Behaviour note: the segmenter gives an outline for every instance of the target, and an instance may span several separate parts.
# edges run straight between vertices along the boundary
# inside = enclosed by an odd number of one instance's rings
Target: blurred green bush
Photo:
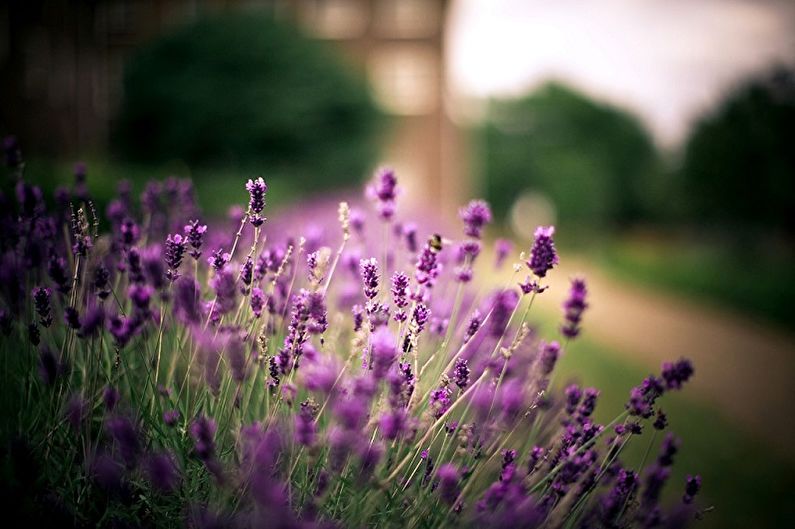
[[[697,222],[711,223],[726,227],[782,232],[791,237],[795,235],[795,83],[795,71],[777,68],[774,72],[744,81],[712,112],[704,116],[696,125],[686,145],[681,173],[682,198],[686,203],[690,218]]]
[[[498,215],[505,215],[519,192],[526,189],[544,193],[556,205],[559,224],[575,223],[596,226],[622,226],[651,216],[659,194],[659,163],[651,137],[638,120],[629,113],[614,107],[596,102],[572,89],[557,83],[549,83],[524,98],[516,100],[491,101],[487,118],[478,131],[482,151],[486,193]]]
[[[380,114],[371,100],[365,80],[349,69],[322,44],[302,35],[297,29],[262,13],[231,13],[203,19],[160,38],[137,52],[125,67],[123,99],[115,131],[114,144],[126,160],[144,164],[178,160],[192,166],[229,167],[267,172],[270,179],[281,177],[296,180],[305,189],[358,181],[376,160]]]

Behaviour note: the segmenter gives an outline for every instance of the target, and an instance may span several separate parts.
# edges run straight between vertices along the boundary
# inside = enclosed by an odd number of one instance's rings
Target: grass
[[[678,293],[718,306],[732,309],[791,330],[795,330],[795,312],[791,308],[791,301],[795,296],[795,258],[779,248],[767,252],[750,250],[737,251],[720,244],[692,243],[681,241],[620,239],[601,245],[594,255],[595,260],[610,274],[621,279]]]

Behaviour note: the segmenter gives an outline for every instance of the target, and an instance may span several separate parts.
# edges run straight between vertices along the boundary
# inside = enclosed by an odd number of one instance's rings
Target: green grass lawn
[[[748,250],[740,252],[718,244],[691,243],[680,241],[620,239],[600,244],[593,252],[593,257],[607,272],[621,279],[683,294],[713,305],[731,309],[778,325],[791,330],[795,329],[795,313],[792,309],[792,300],[795,296],[795,258],[780,249],[766,252]]]
[[[682,448],[677,456],[666,492],[670,501],[678,501],[682,493],[686,474],[702,474],[703,487],[699,505],[715,507],[697,527],[710,528],[773,528],[792,527],[795,520],[795,506],[791,501],[795,480],[795,466],[772,453],[763,443],[742,432],[717,411],[693,400],[685,387],[682,392],[665,395],[660,402],[669,417],[670,429],[682,439]],[[558,379],[562,382],[575,379],[582,384],[598,387],[602,391],[596,414],[597,421],[607,422],[622,410],[630,389],[650,372],[626,361],[624,357],[588,340],[587,336],[572,344],[559,365]],[[638,465],[654,431],[649,426],[641,437],[635,440],[625,457],[627,463]],[[655,445],[663,438],[658,434]],[[776,427],[771,417],[771,428]],[[656,454],[656,445],[651,454]]]

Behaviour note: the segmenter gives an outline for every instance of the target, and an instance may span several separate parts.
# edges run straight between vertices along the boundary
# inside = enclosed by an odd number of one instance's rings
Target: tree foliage
[[[220,165],[254,168],[301,179],[303,185],[357,180],[375,162],[379,114],[372,102],[365,81],[349,70],[322,44],[300,34],[298,30],[268,16],[246,12],[205,18],[158,39],[135,54],[125,69],[124,96],[117,127],[118,144],[122,153],[137,161],[154,162],[179,159],[191,164]]]
[[[650,209],[650,180],[657,167],[657,156],[650,136],[636,118],[624,111],[592,100],[588,97],[558,83],[550,83],[522,99],[492,102],[487,122],[480,130],[484,152],[487,195],[498,214],[503,214],[510,208],[518,193],[526,189],[544,192],[555,204],[561,222],[609,224],[625,224],[643,217]]]
[[[795,128],[795,76],[792,71],[782,69],[748,81],[738,87],[711,113],[703,117],[696,126],[686,146],[682,174],[682,179],[691,216],[696,220],[731,226],[784,229],[791,233],[795,232],[795,149],[793,145],[793,132]]]

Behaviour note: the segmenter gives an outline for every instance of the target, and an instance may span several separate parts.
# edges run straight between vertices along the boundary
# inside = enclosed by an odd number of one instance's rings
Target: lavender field
[[[58,519],[73,525],[157,525],[298,527],[504,525],[534,527],[680,526],[704,515],[698,496],[702,480],[696,473],[679,483],[667,483],[680,446],[663,410],[667,393],[680,391],[695,371],[687,359],[674,359],[638,383],[605,424],[592,420],[600,392],[598,388],[553,384],[558,357],[577,354],[577,340],[589,301],[586,278],[574,278],[556,330],[539,336],[532,324],[532,301],[543,295],[558,262],[553,227],[539,227],[523,251],[498,239],[493,262],[479,263],[482,231],[492,219],[488,203],[474,200],[460,210],[461,225],[450,234],[426,233],[399,214],[400,181],[391,169],[378,170],[366,190],[371,206],[365,211],[338,204],[338,228],[310,239],[289,232],[268,215],[266,182],[260,177],[239,185],[249,196],[232,225],[203,225],[189,180],[150,182],[138,201],[123,183],[104,215],[98,213],[85,187],[86,166],[76,166],[75,185],[55,196],[55,206],[48,208],[40,188],[26,180],[19,146],[6,139],[6,161],[15,189],[3,216],[3,352],[3,434],[10,447],[10,474],[19,514],[41,520]],[[510,282],[493,290],[478,281],[477,273],[507,267],[513,270]],[[646,446],[642,462],[630,466],[621,461],[624,450],[635,443]],[[677,500],[663,505],[659,497],[666,486],[676,490]]]
[[[795,423],[789,420],[795,373],[795,157],[795,4],[780,1],[464,0],[29,0],[0,3],[0,497],[7,527],[142,528],[325,528],[774,529],[795,526]]]

